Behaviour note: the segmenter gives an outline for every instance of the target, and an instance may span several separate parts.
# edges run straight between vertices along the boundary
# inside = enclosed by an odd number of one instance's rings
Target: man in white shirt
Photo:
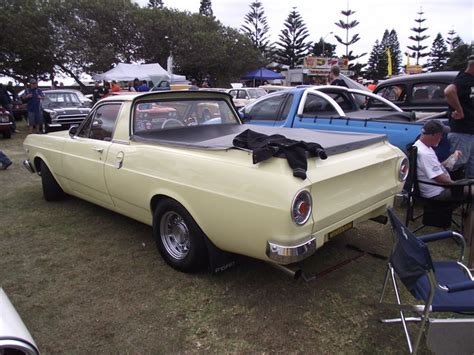
[[[440,186],[435,186],[421,183],[424,181],[444,185],[454,184],[445,166],[453,166],[455,162],[461,157],[462,153],[457,150],[444,162],[440,162],[437,157],[433,148],[437,146],[441,140],[444,133],[450,132],[450,128],[439,121],[435,120],[429,120],[423,125],[420,137],[414,144],[417,148],[417,177],[419,182],[420,196],[439,201],[450,201],[463,199],[468,197],[470,193],[469,187],[465,186],[463,194],[459,193],[459,196],[452,196],[453,189]],[[473,209],[471,208],[470,216],[465,216],[467,217],[464,221],[464,230],[469,236],[474,217]]]
[[[441,140],[444,133],[448,133],[451,129],[439,121],[433,120],[428,120],[422,128],[420,138],[413,144],[418,148],[417,159],[417,176],[419,181],[426,181],[439,184],[451,184],[453,183],[445,166],[451,158],[457,160],[460,156],[460,151],[456,151],[445,161],[442,164],[438,159],[433,148],[437,146]],[[419,183],[421,196],[428,198],[440,197],[441,193],[450,194],[450,190],[442,187]]]

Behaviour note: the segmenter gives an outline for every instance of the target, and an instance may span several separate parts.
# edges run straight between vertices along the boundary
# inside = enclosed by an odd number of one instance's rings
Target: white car
[[[238,110],[239,109],[245,106],[249,103],[267,94],[265,90],[261,88],[248,88],[244,87],[242,88],[228,89],[228,93],[232,96],[234,104]]]

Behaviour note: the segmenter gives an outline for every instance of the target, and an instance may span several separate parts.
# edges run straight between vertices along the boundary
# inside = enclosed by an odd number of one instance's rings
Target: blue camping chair
[[[395,242],[389,259],[387,272],[379,302],[386,307],[397,309],[401,318],[381,320],[385,323],[402,322],[410,353],[416,353],[426,326],[430,322],[428,333],[428,346],[439,347],[431,350],[442,353],[442,347],[447,347],[451,353],[459,354],[465,352],[470,354],[474,352],[474,318],[431,319],[432,314],[436,312],[447,312],[474,315],[474,281],[471,271],[462,263],[464,254],[465,242],[462,235],[451,231],[447,231],[416,237],[395,215],[389,207],[388,212],[395,238]],[[460,242],[460,255],[458,261],[433,261],[426,243],[453,237]],[[397,279],[399,279],[416,299],[424,303],[420,305],[402,304]],[[397,304],[388,304],[383,302],[389,280],[391,280]],[[421,322],[420,327],[412,343],[407,325],[408,321],[416,321]],[[418,317],[406,317],[405,312],[415,312]],[[443,336],[430,334],[431,328]],[[456,340],[449,340],[449,335],[457,336]]]

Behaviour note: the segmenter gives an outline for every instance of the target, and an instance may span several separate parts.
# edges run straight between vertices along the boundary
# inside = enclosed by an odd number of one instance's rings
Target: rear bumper
[[[282,245],[268,241],[267,240],[266,254],[268,258],[277,263],[282,264],[289,264],[301,261],[313,254],[316,250],[316,240],[314,236],[310,236],[310,239],[302,244],[290,246]]]

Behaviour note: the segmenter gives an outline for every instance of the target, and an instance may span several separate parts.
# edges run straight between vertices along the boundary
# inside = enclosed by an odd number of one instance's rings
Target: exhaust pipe
[[[299,269],[294,270],[290,268],[283,265],[278,264],[269,262],[271,263],[267,263],[269,264],[275,268],[283,272],[287,275],[296,280],[300,278],[302,274],[302,270],[298,268]]]

